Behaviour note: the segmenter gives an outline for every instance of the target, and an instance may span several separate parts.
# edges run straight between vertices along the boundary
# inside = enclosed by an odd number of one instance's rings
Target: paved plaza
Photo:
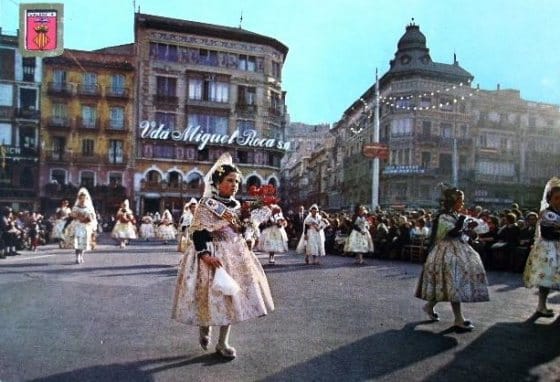
[[[536,291],[523,288],[520,273],[489,272],[491,302],[464,305],[465,316],[473,320],[476,328],[472,333],[458,333],[453,330],[451,307],[446,303],[436,306],[442,319],[440,323],[429,323],[421,309],[423,302],[412,296],[421,268],[420,264],[374,259],[369,259],[366,266],[354,266],[350,258],[328,255],[320,266],[305,266],[301,257],[291,253],[278,257],[276,266],[266,266],[267,255],[259,255],[269,279],[277,309],[266,317],[234,325],[230,342],[238,351],[237,359],[226,363],[211,351],[205,352],[197,344],[197,329],[174,322],[169,318],[179,255],[171,244],[137,242],[122,250],[105,238],[94,252],[86,254],[85,264],[75,265],[73,252],[50,245],[0,261],[0,381],[356,381],[375,380],[400,381],[558,381],[560,377],[560,319],[535,318]],[[560,313],[560,293],[552,293],[549,306]]]

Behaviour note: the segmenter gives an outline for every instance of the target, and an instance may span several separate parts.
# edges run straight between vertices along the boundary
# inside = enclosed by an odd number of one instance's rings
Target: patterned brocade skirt
[[[478,302],[489,301],[488,284],[485,270],[479,255],[471,246],[456,239],[446,239],[437,243],[428,255],[422,272],[420,276],[415,295],[424,300],[435,302],[445,301],[454,302]]]
[[[556,240],[544,240],[541,238],[537,238],[532,248],[528,258],[524,272],[524,282],[528,288],[537,286],[560,290],[560,241]]]
[[[172,312],[172,318],[182,323],[202,326],[227,325],[265,315],[274,309],[274,305],[267,279],[259,260],[247,247],[242,237],[238,236],[235,241],[213,241],[213,255],[221,260],[226,271],[240,286],[240,292],[232,296],[228,296],[212,289],[214,271],[198,258],[195,252],[193,244],[189,241],[188,247],[179,268]]]

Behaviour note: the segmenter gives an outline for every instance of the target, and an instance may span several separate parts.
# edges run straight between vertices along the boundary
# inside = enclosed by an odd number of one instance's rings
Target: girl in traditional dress
[[[139,231],[140,235],[141,238],[146,240],[147,241],[152,238],[156,237],[153,221],[153,219],[150,213],[147,213],[142,217]]]
[[[305,257],[305,264],[310,264],[309,255],[313,258],[312,264],[319,265],[320,263],[318,258],[326,255],[325,250],[325,237],[324,230],[329,224],[328,220],[323,218],[318,212],[319,210],[317,204],[313,204],[310,208],[309,213],[304,220],[304,230],[300,239],[297,249],[296,249],[298,253],[304,253]]]
[[[527,261],[524,273],[524,281],[527,288],[539,286],[539,295],[536,315],[543,317],[554,317],[554,312],[547,307],[547,299],[550,289],[560,290],[560,178],[554,176],[546,184],[541,202],[540,212],[540,216],[535,235],[535,240]]]
[[[286,253],[288,250],[288,238],[285,230],[286,220],[283,215],[280,206],[276,205],[270,205],[272,213],[269,219],[267,227],[263,229],[258,240],[262,243],[260,247],[264,252],[269,252],[269,264],[275,264],[275,253]]]
[[[75,250],[77,264],[84,263],[84,252],[88,250],[92,249],[92,235],[97,226],[96,216],[91,197],[86,188],[80,188],[77,197],[76,201],[71,211],[70,216],[73,220],[67,228],[69,232],[68,240],[73,243],[73,247]]]
[[[236,350],[228,342],[231,324],[262,316],[273,310],[274,306],[266,276],[258,259],[249,249],[241,233],[241,223],[239,218],[240,204],[234,197],[239,187],[241,172],[233,165],[230,153],[224,153],[205,176],[205,192],[194,214],[193,222],[190,228],[194,245],[188,247],[180,266],[174,300],[172,317],[180,322],[199,326],[199,343],[204,350],[208,349],[211,339],[209,326],[220,326],[219,338],[216,347],[218,354],[226,358],[236,358]],[[225,295],[212,287],[216,269],[222,267],[240,287],[240,291],[232,295]]]
[[[370,226],[367,216],[366,208],[362,205],[357,205],[355,211],[353,221],[352,230],[347,240],[343,251],[347,253],[355,254],[355,263],[360,265],[364,264],[363,257],[365,253],[370,253],[374,251],[374,247],[371,235],[369,230]]]
[[[51,235],[51,239],[56,240],[61,248],[63,247],[64,234],[63,232],[67,222],[67,220],[71,212],[71,207],[70,209],[68,200],[62,200],[61,205],[55,212],[56,219],[54,223]]]
[[[464,233],[474,226],[465,221],[467,216],[462,213],[464,206],[464,193],[456,188],[448,188],[443,193],[442,203],[443,207],[440,215],[436,218],[432,233],[434,245],[428,255],[417,286],[416,297],[427,301],[423,309],[430,319],[434,321],[439,321],[439,316],[434,310],[435,305],[441,301],[450,301],[455,318],[454,325],[458,330],[474,330],[474,325],[463,317],[461,306],[461,302],[480,302],[489,300],[486,274],[481,260],[478,254],[468,243],[468,238]]]
[[[164,245],[170,240],[175,240],[177,236],[177,231],[174,224],[172,215],[167,208],[162,215],[156,232],[158,239],[164,240]]]
[[[178,242],[178,252],[184,252],[188,243],[189,239],[188,229],[192,223],[193,215],[197,205],[197,201],[195,198],[191,198],[188,203],[185,203],[182,215],[179,221],[179,227],[181,231],[179,235]]]
[[[127,199],[122,202],[120,207],[115,217],[116,223],[112,231],[112,237],[120,241],[120,247],[123,248],[127,245],[129,240],[137,238],[136,229],[136,221],[133,213],[129,206],[129,201]]]

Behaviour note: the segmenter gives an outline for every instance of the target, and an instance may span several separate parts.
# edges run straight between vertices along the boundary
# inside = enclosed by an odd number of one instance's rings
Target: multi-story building
[[[466,191],[467,201],[491,207],[503,207],[515,201],[525,206],[533,206],[540,198],[540,190],[547,179],[555,174],[560,146],[549,138],[560,131],[560,112],[558,106],[522,100],[518,90],[506,90],[486,91],[471,87],[473,76],[461,67],[455,56],[452,64],[435,63],[431,60],[424,36],[417,25],[410,24],[399,41],[397,51],[388,71],[379,79],[380,123],[380,141],[390,148],[390,160],[381,162],[380,189],[380,206],[400,208],[406,206],[436,207],[440,191],[437,185],[441,183],[455,184]],[[372,161],[362,155],[363,146],[373,141],[373,122],[375,98],[375,83],[346,110],[334,129],[339,143],[335,147],[344,146],[343,175],[343,206],[350,208],[360,203],[368,204],[371,199],[372,177]]]
[[[239,197],[245,198],[248,187],[253,184],[280,184],[280,161],[288,146],[284,137],[285,119],[285,94],[281,86],[282,67],[289,49],[277,40],[241,29],[137,13],[135,17],[135,41],[138,73],[137,90],[138,107],[137,116],[134,188],[137,212],[158,211],[167,208],[177,213],[188,198],[201,196],[203,188],[203,176],[219,156],[226,151],[230,152],[243,173],[242,185]]]
[[[44,68],[41,103],[42,107],[41,126],[41,164],[39,181],[42,210],[48,213],[56,207],[62,198],[75,198],[78,186],[86,186],[91,193],[96,208],[103,214],[112,214],[123,199],[132,197],[132,185],[133,119],[135,107],[134,89],[135,75],[132,45],[122,47],[120,54],[107,53],[102,51],[90,52],[66,49],[62,56],[43,59]]]
[[[22,57],[18,48],[18,36],[3,34],[0,28],[0,205],[10,206],[17,210],[34,210],[38,208],[37,197],[38,186],[37,182],[39,166],[39,121],[40,111],[39,98],[41,78],[41,59],[32,57],[26,58]]]

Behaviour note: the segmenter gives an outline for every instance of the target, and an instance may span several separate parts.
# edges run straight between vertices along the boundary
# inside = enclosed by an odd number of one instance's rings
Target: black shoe
[[[554,317],[554,312],[550,309],[545,309],[544,311],[538,310],[535,313],[536,316],[539,317],[544,317],[549,318]]]
[[[471,331],[474,329],[474,325],[469,320],[465,320],[463,323],[455,324],[454,327],[459,331]]]

